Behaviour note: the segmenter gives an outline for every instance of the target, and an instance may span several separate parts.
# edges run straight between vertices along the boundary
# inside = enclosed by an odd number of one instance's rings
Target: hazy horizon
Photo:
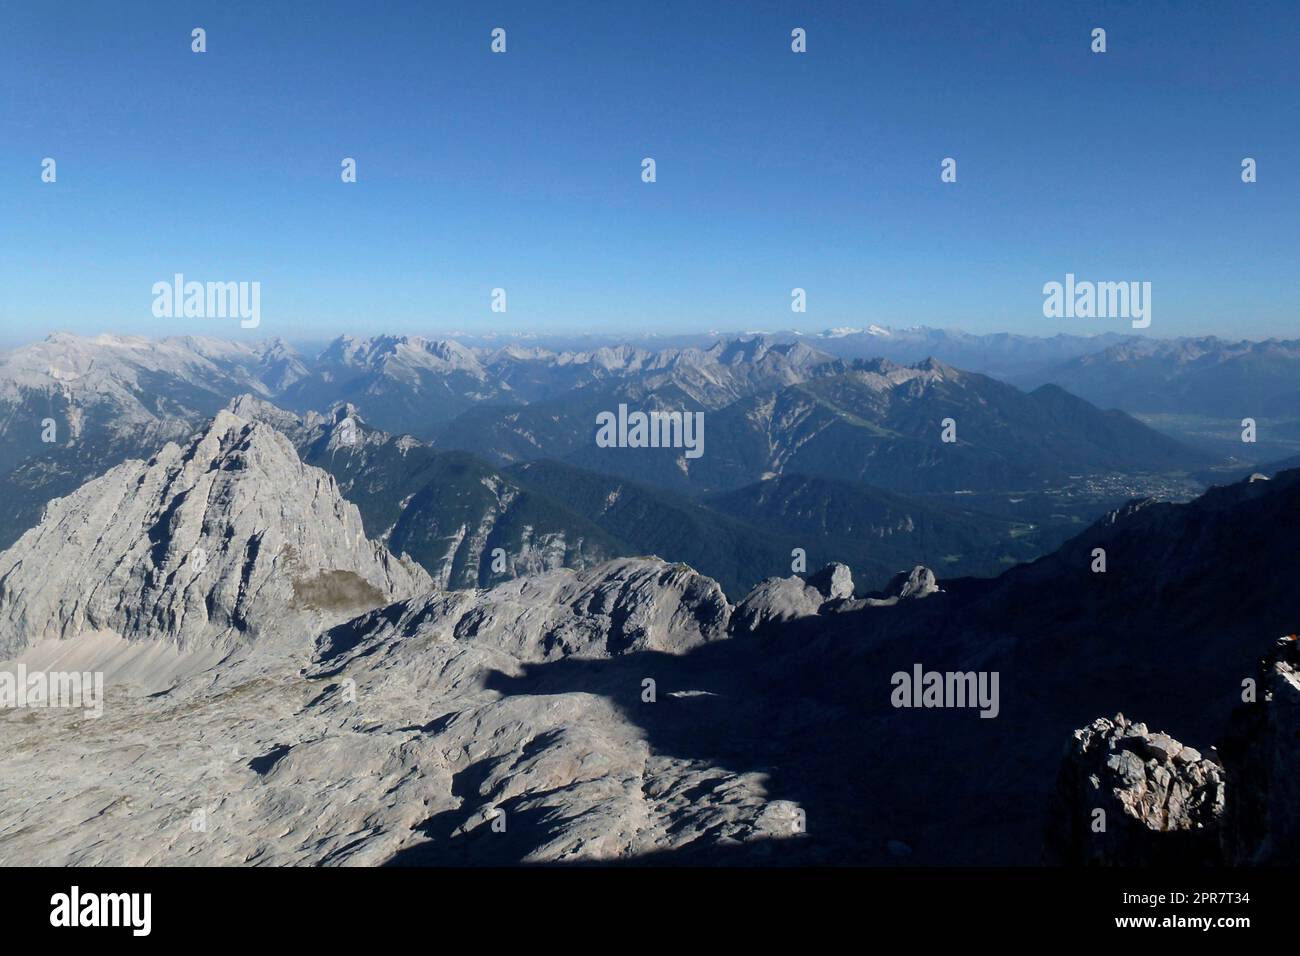
[[[200,326],[153,332],[122,332],[111,329],[89,329],[55,328],[22,334],[9,329],[0,335],[0,351],[11,351],[65,334],[88,340],[104,337],[142,339],[157,342],[191,337],[243,343],[250,345],[280,340],[301,351],[324,348],[341,338],[370,339],[387,337],[474,342],[504,340],[633,342],[661,339],[667,342],[682,340],[763,337],[816,340],[840,338],[844,334],[865,333],[868,327],[843,327],[806,331],[794,328],[673,330],[637,329],[613,331],[555,328],[491,331],[429,327],[400,331],[377,331],[359,333],[342,330],[329,335],[287,335],[262,329],[246,330]],[[922,331],[987,336],[1007,335],[1035,339],[1049,339],[1061,336],[1084,339],[1104,339],[1108,337],[1147,338],[1164,341],[1214,338],[1226,343],[1250,342],[1254,343],[1300,341],[1300,334],[1263,336],[1227,335],[1211,332],[1200,334],[1143,335],[1131,330],[1037,333],[997,329],[976,331],[958,326],[876,325],[890,335]]]

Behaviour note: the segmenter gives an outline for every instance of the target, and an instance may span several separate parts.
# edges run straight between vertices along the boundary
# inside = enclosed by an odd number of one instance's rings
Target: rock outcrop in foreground
[[[1146,866],[1212,862],[1217,851],[1218,827],[1224,811],[1224,775],[1222,767],[1164,733],[1149,731],[1145,724],[1131,722],[1118,714],[1113,721],[1102,718],[1075,732],[1067,749],[1058,780],[1048,850],[1052,862],[1070,865]]]
[[[0,660],[44,640],[72,638],[87,632],[107,631],[126,639],[166,641],[180,651],[226,652],[259,643],[296,641],[303,646],[324,627],[363,611],[428,589],[432,583],[422,569],[366,539],[356,507],[344,500],[330,475],[302,464],[290,442],[273,428],[223,411],[185,447],[170,442],[149,461],[129,460],[48,506],[42,521],[0,557]]]
[[[1117,716],[1114,721],[1100,719],[1075,732],[1063,759],[1049,815],[1047,853],[1049,862],[1070,865],[1140,866],[1157,865],[1261,865],[1293,863],[1300,855],[1300,700],[1300,657],[1295,636],[1280,638],[1273,653],[1260,663],[1253,699],[1235,709],[1213,760],[1167,736]]]

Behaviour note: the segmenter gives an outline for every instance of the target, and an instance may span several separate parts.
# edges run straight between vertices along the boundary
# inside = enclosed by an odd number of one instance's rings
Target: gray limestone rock
[[[924,598],[938,591],[937,580],[933,571],[925,566],[917,565],[908,572],[902,572],[894,577],[886,587],[886,591],[897,595],[899,600]]]
[[[767,579],[754,588],[736,607],[733,617],[733,629],[737,634],[762,632],[782,623],[797,619],[816,615],[827,599],[823,593],[798,577]]]
[[[1074,733],[1064,755],[1049,816],[1047,850],[1049,862],[1070,865],[1101,865],[1212,864],[1218,862],[1218,830],[1225,806],[1225,781],[1223,768],[1163,733],[1152,733],[1118,715],[1113,721],[1101,718]]]
[[[45,640],[70,638],[90,632],[108,632],[129,640],[164,641],[180,652],[209,651],[225,653],[259,643],[302,644],[325,627],[361,612],[429,589],[433,584],[422,569],[365,538],[356,507],[342,499],[333,477],[301,463],[290,441],[273,429],[224,411],[184,447],[170,442],[149,461],[129,460],[47,507],[43,520],[0,557],[0,657],[9,657]]]
[[[145,697],[112,686],[101,719],[86,719],[80,712],[0,713],[7,746],[0,753],[0,864],[258,864],[503,863],[613,860],[662,852],[725,848],[762,856],[799,844],[805,834],[801,808],[768,792],[766,774],[655,749],[648,730],[616,701],[641,694],[640,669],[584,678],[580,689],[527,684],[530,668],[641,656],[677,652],[725,637],[730,610],[717,584],[684,567],[652,559],[629,559],[581,572],[558,571],[484,590],[425,595],[341,623],[322,636],[315,660],[303,670],[285,668],[208,683],[197,677],[166,693]],[[689,723],[690,697],[664,697],[644,707],[676,708]],[[22,773],[35,762],[44,773]]]
[[[853,597],[854,585],[851,571],[848,566],[838,562],[832,562],[814,574],[808,577],[807,583],[818,590],[826,600],[847,599]]]
[[[477,646],[508,654],[519,661],[545,661],[565,657],[599,658],[638,651],[680,653],[727,636],[732,610],[718,584],[685,565],[668,563],[656,558],[617,559],[580,572],[568,568],[511,580],[488,590],[434,593],[366,614],[324,634],[319,643],[320,655],[329,658],[364,634],[371,642],[418,632],[446,640],[471,641]]]
[[[752,590],[736,607],[732,620],[733,631],[738,634],[768,631],[786,622],[827,613],[846,613],[869,607],[886,607],[896,605],[899,601],[924,598],[939,591],[933,570],[920,565],[894,576],[882,597],[856,599],[852,598],[854,587],[850,569],[841,563],[831,563],[805,580],[797,577],[767,579]]]

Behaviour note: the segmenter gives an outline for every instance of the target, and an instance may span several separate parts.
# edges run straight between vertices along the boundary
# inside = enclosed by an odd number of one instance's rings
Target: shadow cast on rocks
[[[784,839],[761,839],[732,848],[705,839],[622,863],[737,865],[822,864],[891,865],[903,862],[972,862],[994,854],[996,846],[1014,848],[1013,862],[1036,863],[1037,846],[1008,842],[1003,835],[1009,826],[1029,829],[1038,822],[1031,801],[1015,812],[987,813],[983,805],[960,806],[943,795],[950,789],[971,792],[988,770],[970,755],[997,750],[1006,730],[968,710],[899,711],[890,705],[891,675],[913,659],[903,627],[931,616],[901,608],[873,609],[870,619],[854,614],[789,622],[776,633],[738,637],[697,647],[688,653],[635,652],[606,659],[566,659],[526,666],[518,676],[493,671],[485,686],[504,695],[546,696],[574,692],[600,694],[641,730],[654,754],[693,760],[734,772],[764,774],[768,799],[793,802],[804,811],[807,832]],[[512,801],[501,802],[510,817],[509,833],[492,833],[487,826],[456,834],[472,811],[460,809],[434,815],[418,827],[430,841],[397,853],[391,865],[497,865],[519,863],[538,845],[538,834],[554,831],[563,821],[510,812]],[[474,797],[493,767],[486,761],[458,773],[454,790]],[[646,700],[646,679],[654,680],[654,700]]]
[[[762,634],[738,635],[679,654],[636,652],[599,660],[567,658],[488,676],[487,687],[504,695],[545,696],[575,691],[602,695],[644,734],[652,753],[702,761],[736,772],[765,774],[768,799],[793,801],[807,814],[807,832],[798,838],[760,841],[770,849],[722,847],[707,839],[629,862],[720,864],[770,862],[888,865],[1037,865],[1044,861],[1043,837],[1057,772],[1073,730],[1120,711],[1205,749],[1217,740],[1242,685],[1278,635],[1298,630],[1293,580],[1300,575],[1300,553],[1286,534],[1300,505],[1300,470],[1261,488],[1243,485],[1213,490],[1190,506],[1137,502],[1112,521],[1102,521],[1050,556],[988,581],[946,581],[943,592],[890,607],[852,609],[791,620]],[[985,719],[972,707],[894,707],[892,676],[919,666],[926,671],[998,675],[998,715]],[[512,835],[523,842],[475,843],[477,852],[459,851],[462,863],[520,863],[537,841]],[[448,818],[425,821],[432,843],[449,843]],[[1097,546],[1107,552],[1107,573],[1090,571]],[[444,845],[418,861],[451,863]],[[655,702],[642,700],[645,678],[655,680]],[[415,862],[424,851],[414,847],[393,862]]]
[[[1148,611],[1110,609],[1093,594],[1078,598],[1095,606],[1091,615],[1025,605],[1016,620],[988,620],[983,593],[971,598],[938,595],[919,606],[878,609],[793,621],[768,636],[738,636],[678,655],[643,651],[599,660],[569,658],[526,666],[518,676],[493,671],[486,686],[504,695],[600,694],[642,731],[653,753],[697,760],[738,773],[762,773],[769,799],[793,801],[806,813],[806,834],[726,848],[707,839],[622,862],[651,865],[1040,865],[1049,798],[1064,746],[1075,728],[1119,707],[1144,707],[1174,727],[1211,725],[1206,701],[1231,695],[1238,661],[1243,669],[1257,652],[1254,625],[1228,633],[1217,618],[1206,625],[1217,641],[1212,653],[1201,647],[1180,676],[1180,687],[1168,688],[1167,655],[1189,634],[1182,620],[1163,629]],[[399,853],[393,864],[520,864],[537,842],[526,835],[529,827],[554,830],[562,821],[511,815],[511,833],[450,837],[466,816],[460,810],[425,821],[430,843]],[[918,664],[939,671],[996,671],[1000,676],[997,718],[985,719],[973,708],[894,708],[892,675]],[[655,681],[655,701],[642,699],[647,677]]]

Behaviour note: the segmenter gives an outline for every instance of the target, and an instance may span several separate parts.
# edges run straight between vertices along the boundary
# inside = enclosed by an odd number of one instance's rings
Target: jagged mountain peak
[[[244,417],[229,409],[220,409],[203,430],[180,448],[178,457],[172,450],[173,442],[147,463],[151,465],[175,461],[189,474],[195,476],[207,471],[226,471],[243,473],[245,481],[277,481],[288,475],[297,477],[305,474],[305,469],[288,437],[268,422]],[[268,403],[264,403],[269,411],[276,408]]]
[[[398,375],[420,369],[439,372],[462,371],[481,378],[486,375],[474,350],[452,339],[431,339],[419,336],[403,335],[383,335],[366,338],[343,335],[331,342],[318,358],[322,361]]]
[[[281,420],[288,422],[300,423],[298,417],[291,412],[282,409],[270,402],[249,393],[244,393],[232,399],[226,407],[227,411],[235,417],[249,422]]]
[[[959,374],[957,369],[933,356],[929,356],[917,363],[912,367],[920,371],[936,373],[942,377],[951,377]]]
[[[365,422],[357,406],[350,402],[341,402],[331,407],[329,417],[334,423],[339,423],[347,419],[354,419],[360,422]]]
[[[272,426],[223,410],[184,446],[169,442],[149,461],[129,460],[48,506],[41,522],[0,557],[0,652],[18,651],[47,639],[72,639],[103,631],[128,640],[164,642],[183,652],[228,652],[258,644],[303,650],[295,644],[329,623],[429,588],[433,583],[419,567],[365,538],[357,508],[343,499],[333,477],[300,461],[292,443]]]
[[[690,350],[705,360],[731,366],[760,364],[766,362],[779,362],[802,368],[809,368],[834,361],[833,357],[802,341],[783,342],[768,336],[754,335],[720,339],[708,348],[701,350]]]

